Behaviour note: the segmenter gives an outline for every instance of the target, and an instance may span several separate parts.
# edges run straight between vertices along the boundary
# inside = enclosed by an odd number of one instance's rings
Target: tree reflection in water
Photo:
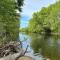
[[[30,34],[31,38],[32,38],[31,45],[31,46],[35,53],[39,53],[45,58],[49,58],[51,60],[60,60],[60,36],[58,35],[50,36],[46,35],[34,34]]]

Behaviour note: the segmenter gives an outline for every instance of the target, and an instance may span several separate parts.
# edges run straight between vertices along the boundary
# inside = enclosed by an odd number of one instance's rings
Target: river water
[[[22,42],[23,49],[26,49],[27,45],[29,46],[27,50],[26,56],[27,55],[32,57],[36,60],[60,60],[60,36],[58,35],[51,35],[39,34],[35,34],[31,33],[31,34],[20,33],[19,36],[19,38]]]

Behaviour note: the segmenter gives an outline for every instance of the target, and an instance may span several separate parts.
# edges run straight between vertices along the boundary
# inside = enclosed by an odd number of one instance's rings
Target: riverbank
[[[0,57],[0,60],[34,60],[32,57],[28,56],[25,55],[25,54],[27,50],[27,47],[25,52],[22,48],[19,52],[14,52],[13,54],[11,50],[11,53],[10,51],[8,55],[4,56],[4,55]],[[2,52],[1,51],[1,53],[2,53]]]
[[[16,54],[5,56],[7,57],[0,58],[0,60],[34,60],[32,57],[28,56],[24,56],[20,57],[17,59],[16,58],[21,54],[19,53],[14,53]]]
[[[28,46],[27,46],[25,51],[20,47],[17,46],[22,45],[18,42],[16,41],[12,41],[10,42],[9,43],[0,45],[0,60],[23,60],[21,59],[26,60],[35,60],[33,58],[29,56],[25,56],[25,54],[27,50]]]
[[[9,43],[0,45],[0,58],[6,56],[10,55],[8,54],[13,54],[18,52],[20,49],[17,47],[22,44],[18,43],[20,42],[14,41],[10,41]]]

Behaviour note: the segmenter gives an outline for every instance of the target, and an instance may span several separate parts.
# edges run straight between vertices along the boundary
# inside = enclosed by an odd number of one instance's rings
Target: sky
[[[39,11],[44,7],[48,7],[51,3],[52,4],[56,2],[56,0],[24,0],[24,4],[22,8],[21,17],[21,21],[20,19],[21,22],[20,27],[23,28],[28,26],[29,21],[31,18],[33,13]]]

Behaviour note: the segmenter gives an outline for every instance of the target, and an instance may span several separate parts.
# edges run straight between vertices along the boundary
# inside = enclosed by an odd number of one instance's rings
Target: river
[[[60,36],[58,35],[50,35],[40,34],[36,34],[32,33],[30,34],[20,33],[19,35],[19,39],[22,41],[23,49],[26,49],[27,45],[29,46],[26,54],[27,55],[32,57],[36,60],[60,60]]]

